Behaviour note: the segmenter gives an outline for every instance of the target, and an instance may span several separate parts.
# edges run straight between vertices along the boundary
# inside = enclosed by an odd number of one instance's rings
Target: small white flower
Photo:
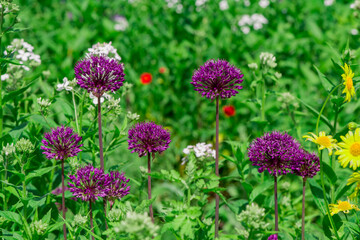
[[[275,56],[273,54],[266,52],[262,52],[260,55],[260,60],[261,64],[262,64],[271,68],[275,68],[277,65]]]
[[[265,8],[270,4],[269,0],[260,0],[259,5],[260,7]]]
[[[69,86],[70,82],[67,77],[64,77],[63,79],[63,83],[61,84],[57,84],[57,91],[63,91],[61,90],[71,91],[73,89],[70,85]]]
[[[221,0],[219,4],[219,6],[220,10],[224,11],[228,9],[229,9],[229,5],[227,1],[228,0]]]
[[[100,102],[103,103],[105,99],[105,98],[109,100],[112,99],[112,96],[108,95],[110,94],[104,93],[100,98]],[[93,98],[93,104],[96,105],[98,104],[98,97],[95,97],[91,91],[89,95],[92,100]]]
[[[51,105],[51,101],[48,99],[42,99],[41,97],[37,99],[37,101],[40,106],[40,107],[45,108]]]
[[[98,43],[92,46],[93,47],[88,49],[89,54],[94,55],[104,55],[115,59],[119,61],[121,60],[121,58],[117,52],[117,49],[112,46],[112,42],[108,42],[110,43]]]
[[[1,81],[5,81],[5,80],[9,79],[9,74],[4,74],[2,75],[1,76]]]
[[[253,70],[254,70],[258,69],[258,65],[255,63],[252,63],[248,64],[248,67]]]
[[[335,0],[324,0],[324,4],[325,6],[329,6],[333,5],[333,4]]]
[[[128,28],[129,24],[126,18],[123,16],[116,15],[114,18],[114,20],[116,23],[114,27],[115,30],[118,31],[124,31]]]
[[[250,28],[248,26],[245,26],[241,27],[241,31],[245,34],[248,34],[250,32]]]
[[[359,31],[356,29],[351,29],[351,32],[349,32],[353,35],[358,35]]]

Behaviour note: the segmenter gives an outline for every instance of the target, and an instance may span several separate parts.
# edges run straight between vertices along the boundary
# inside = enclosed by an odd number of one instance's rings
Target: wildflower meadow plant
[[[171,142],[170,135],[169,131],[165,130],[161,125],[158,125],[152,122],[140,122],[129,129],[128,134],[128,143],[129,145],[128,149],[133,153],[138,153],[139,157],[148,155],[148,174],[152,173],[151,172],[151,154],[154,161],[156,153],[161,153],[166,150]],[[151,200],[151,177],[152,176],[148,175],[148,199]],[[154,222],[152,203],[149,206],[149,212],[152,222]]]
[[[274,176],[274,190],[275,212],[275,231],[279,232],[278,223],[278,211],[277,182],[278,176],[285,175],[295,169],[298,169],[297,163],[299,159],[302,152],[300,145],[294,138],[286,133],[284,133],[273,131],[275,132],[267,133],[261,137],[254,140],[250,145],[248,151],[249,160],[253,163],[252,166],[258,166],[259,173],[262,173],[264,171],[268,171],[270,175]]]
[[[191,84],[194,86],[194,90],[200,93],[204,97],[216,101],[216,144],[215,172],[218,177],[219,175],[219,99],[226,99],[236,95],[244,86],[239,85],[243,82],[243,75],[240,69],[237,68],[226,61],[218,59],[218,60],[211,59],[206,62],[195,71],[193,75]],[[215,238],[218,238],[218,233],[219,227],[218,223],[219,219],[219,195],[216,194],[215,224]]]
[[[80,147],[83,146],[80,142],[82,139],[82,137],[78,136],[71,128],[63,126],[54,129],[49,133],[45,133],[42,141],[43,145],[41,148],[48,159],[53,159],[60,160],[61,162],[62,189],[62,206],[63,218],[66,219],[65,210],[65,198],[64,167],[64,163],[67,158],[76,156],[81,150]],[[64,222],[63,227],[64,238],[67,239],[66,230],[66,225]]]

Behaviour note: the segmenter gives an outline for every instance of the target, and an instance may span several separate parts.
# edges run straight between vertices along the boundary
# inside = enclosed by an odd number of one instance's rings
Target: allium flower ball
[[[152,75],[150,73],[144,72],[146,73],[142,73],[140,77],[140,80],[143,85],[146,85],[151,83],[152,81]]]
[[[120,88],[123,84],[125,74],[123,65],[114,58],[110,58],[106,56],[101,56],[89,55],[89,56],[78,62],[75,67],[75,75],[79,85],[90,93],[97,97],[102,96],[106,92],[110,91],[114,92]]]
[[[77,155],[77,153],[81,151],[80,147],[84,144],[79,144],[83,137],[78,136],[71,128],[62,126],[55,129],[52,129],[50,133],[45,133],[42,142],[45,145],[40,148],[45,151],[43,152],[49,160],[54,158],[58,160],[63,160]]]
[[[129,194],[130,188],[130,186],[127,186],[127,182],[128,183],[130,179],[126,179],[125,174],[126,173],[121,173],[114,171],[112,171],[108,176],[110,183],[107,194],[108,200],[112,203],[113,203],[115,199],[120,199]]]
[[[235,115],[235,108],[233,106],[229,105],[230,106],[223,106],[222,111],[223,109],[224,114],[228,117],[231,117]]]
[[[68,184],[70,188],[70,192],[72,192],[74,197],[80,198],[84,201],[93,201],[98,199],[98,197],[107,197],[108,188],[111,182],[108,176],[104,173],[102,169],[95,168],[91,165],[81,168],[77,171],[75,175],[70,175],[69,177],[71,181]]]
[[[315,153],[311,153],[304,151],[303,152],[299,154],[298,160],[294,162],[293,169],[293,173],[304,178],[311,178],[315,176],[320,169],[320,162],[319,158]]]
[[[243,88],[243,87],[239,85],[243,82],[243,75],[240,69],[233,66],[225,60],[214,60],[212,59],[207,61],[204,65],[194,72],[191,84],[195,87],[195,91],[198,91],[201,95],[206,97],[212,100],[217,97],[221,97],[223,99],[229,98],[236,95],[239,90]]]
[[[260,173],[266,170],[273,176],[284,175],[297,166],[293,163],[298,159],[302,151],[300,148],[300,144],[292,137],[286,133],[282,133],[274,131],[254,140],[250,145],[248,151],[249,160],[253,162],[253,166],[259,166],[258,170]]]
[[[141,122],[132,127],[128,132],[128,141],[129,145],[128,149],[132,150],[132,153],[137,152],[140,158],[145,155],[149,152],[155,153],[156,152],[160,153],[164,151],[168,148],[171,141],[170,137],[170,133],[166,130],[160,125],[156,125],[155,123],[151,122]]]

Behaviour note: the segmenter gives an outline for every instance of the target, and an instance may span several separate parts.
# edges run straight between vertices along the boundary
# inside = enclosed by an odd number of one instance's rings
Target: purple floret
[[[70,192],[72,192],[74,197],[80,198],[84,201],[92,201],[96,200],[100,197],[106,197],[109,187],[111,184],[110,178],[106,175],[102,169],[95,168],[91,165],[81,168],[77,171],[75,175],[70,175],[69,177],[71,181],[68,184],[70,188]]]
[[[292,137],[286,133],[282,133],[274,131],[254,140],[250,145],[248,151],[249,160],[253,162],[252,166],[257,166],[260,168],[258,170],[260,173],[266,170],[273,176],[284,175],[288,173],[292,169],[297,166],[295,162],[299,159],[299,154],[303,153],[300,148],[300,144]]]
[[[109,58],[105,56],[99,56],[91,55],[77,63],[74,69],[76,78],[80,87],[86,89],[89,93],[92,92],[94,96],[98,97],[103,95],[106,92],[110,91],[114,92],[119,89],[123,85],[124,77],[125,76],[124,71],[123,64],[119,63],[116,59]]]
[[[171,141],[170,137],[170,133],[166,130],[160,125],[156,125],[155,123],[151,122],[143,122],[137,124],[131,128],[128,132],[128,142],[129,146],[128,149],[132,150],[132,153],[137,152],[140,158],[148,153],[148,152],[152,153],[156,153],[156,152],[160,153],[164,151],[168,148]]]
[[[112,171],[108,176],[110,180],[110,184],[108,187],[107,198],[111,205],[113,204],[115,199],[120,199],[129,194],[130,188],[130,186],[127,186],[127,182],[128,183],[130,179],[126,179],[125,174],[124,172],[120,174],[119,172]]]
[[[226,61],[218,59],[219,60],[209,59],[205,64],[195,71],[193,75],[191,84],[195,87],[195,91],[198,91],[201,95],[206,97],[212,100],[219,96],[223,99],[229,98],[236,95],[240,89],[244,88],[240,85],[243,81],[243,75],[240,69],[236,68]]]
[[[295,163],[292,168],[292,172],[295,174],[304,178],[311,178],[315,176],[320,170],[320,161],[318,156],[314,153],[310,153],[304,150],[303,150],[298,159]]]
[[[269,236],[268,240],[278,240],[278,238],[277,234],[273,234]]]
[[[45,145],[40,148],[45,151],[43,152],[49,160],[54,158],[58,160],[63,160],[67,158],[76,156],[79,151],[81,151],[80,147],[84,145],[79,143],[82,139],[82,137],[78,136],[71,128],[62,126],[55,129],[52,129],[50,133],[45,133],[42,142]]]

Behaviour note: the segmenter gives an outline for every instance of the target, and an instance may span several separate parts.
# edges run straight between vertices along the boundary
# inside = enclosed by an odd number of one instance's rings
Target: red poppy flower
[[[152,75],[150,73],[144,72],[146,73],[142,73],[140,77],[140,80],[142,84],[146,85],[151,83],[152,81]]]
[[[231,117],[235,115],[235,108],[233,106],[229,105],[230,106],[225,106],[221,109],[223,109],[223,111],[227,117]]]
[[[162,74],[164,74],[166,71],[167,70],[166,67],[160,67],[159,69],[159,73]]]

